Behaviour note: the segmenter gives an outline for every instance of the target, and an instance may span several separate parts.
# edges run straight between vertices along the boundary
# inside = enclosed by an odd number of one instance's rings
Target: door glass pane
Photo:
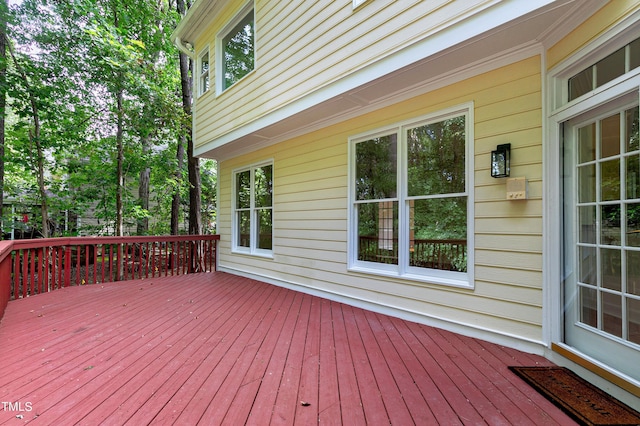
[[[597,261],[596,250],[594,247],[590,247],[581,246],[579,249],[579,257],[580,272],[579,281],[584,284],[597,285]]]
[[[601,208],[601,244],[608,245],[621,245],[622,240],[621,237],[621,230],[620,226],[621,220],[621,208],[619,204],[614,204],[612,205],[603,205]]]
[[[412,233],[410,237],[410,266],[467,272],[467,253],[466,249],[467,227],[467,197],[453,197],[448,198],[413,200],[410,204],[410,218]]]
[[[613,115],[600,121],[601,141],[601,158],[604,158],[620,154],[620,115],[618,114]]]
[[[640,251],[626,251],[627,257],[627,293],[638,296],[640,296]]]
[[[633,199],[640,198],[640,155],[633,155],[626,158],[626,193],[627,199]]]
[[[596,198],[596,180],[595,165],[588,165],[586,166],[582,166],[578,168],[579,202],[582,203],[595,202]]]
[[[592,244],[596,244],[596,210],[595,206],[584,206],[579,208],[579,242],[583,243]]]
[[[591,124],[583,127],[578,130],[578,163],[584,163],[594,161],[596,157],[596,127],[595,122]]]
[[[390,264],[398,264],[398,203],[394,201],[384,201],[361,204],[357,204],[358,226],[358,260]]]
[[[597,327],[597,293],[595,289],[584,287],[579,287],[580,295],[580,322],[593,327]]]
[[[640,108],[636,107],[626,111],[626,129],[625,134],[626,148],[626,152],[631,152],[640,149],[639,142],[640,135],[639,132],[640,125],[639,114],[639,109]]]
[[[618,291],[621,291],[621,251],[616,249],[601,249],[602,275],[601,279],[602,281],[602,287]]]
[[[621,295],[604,292],[602,294],[602,310],[603,314],[602,319],[602,330],[615,336],[622,337],[622,300]]]
[[[390,198],[395,198],[397,193],[396,187],[397,181],[397,138],[395,134],[367,140],[356,144],[356,200],[370,200]]]
[[[640,344],[640,300],[628,298],[627,300],[628,324],[628,340],[632,342]]]
[[[620,162],[619,158],[614,160],[606,161],[601,163],[601,197],[602,201],[620,200]]]
[[[626,226],[626,245],[634,247],[640,247],[640,203],[636,203],[632,204],[628,204],[626,207],[626,217],[627,221]]]

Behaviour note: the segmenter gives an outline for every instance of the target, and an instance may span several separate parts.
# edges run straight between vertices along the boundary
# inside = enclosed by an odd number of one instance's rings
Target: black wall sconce
[[[494,178],[501,178],[510,176],[510,149],[511,143],[503,144],[497,146],[495,151],[491,151],[491,176]]]

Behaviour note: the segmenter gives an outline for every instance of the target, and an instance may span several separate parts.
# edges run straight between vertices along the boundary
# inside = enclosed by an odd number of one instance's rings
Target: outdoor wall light
[[[510,149],[511,143],[504,144],[498,145],[494,151],[491,151],[491,176],[494,178],[501,178],[510,176]]]

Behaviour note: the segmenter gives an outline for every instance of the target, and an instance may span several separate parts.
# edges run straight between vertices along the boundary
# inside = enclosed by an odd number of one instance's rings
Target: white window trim
[[[255,34],[256,34],[255,7],[253,0],[245,4],[242,8],[234,17],[216,36],[215,45],[215,73],[216,77],[215,80],[216,94],[219,95],[227,90],[229,88],[224,88],[224,52],[223,40],[234,27],[245,18],[247,14],[253,10],[254,16],[254,43],[256,43]],[[257,57],[255,45],[254,46],[254,69],[241,79],[244,79],[256,69]]]
[[[269,250],[257,248],[256,236],[254,232],[257,225],[255,216],[253,212],[255,209],[254,175],[253,171],[257,168],[272,165],[272,172],[275,171],[273,158],[261,162],[255,163],[241,167],[232,170],[232,202],[231,206],[232,226],[232,253],[239,254],[245,254],[260,257],[273,258],[273,249]],[[250,239],[250,247],[239,246],[237,239],[237,227],[238,227],[236,211],[237,184],[236,177],[237,173],[245,171],[250,171],[251,187],[251,219],[250,228],[251,232]],[[274,222],[272,218],[272,247],[273,245],[273,238]],[[272,198],[272,213],[274,210],[274,198]],[[271,197],[275,197],[274,193]]]
[[[197,67],[197,96],[199,97],[209,92],[211,88],[212,81],[211,76],[211,57],[209,45],[208,45],[198,54]],[[203,87],[202,80],[204,73],[201,72],[202,66],[201,68],[202,60],[205,55],[208,55],[209,64],[209,68],[206,73],[206,77],[209,82],[209,89]]]
[[[474,165],[474,106],[473,101],[465,104],[438,111],[434,113],[401,122],[394,125],[376,129],[350,137],[348,145],[349,164],[348,179],[348,188],[349,200],[347,225],[348,233],[348,270],[352,272],[364,273],[440,285],[473,289],[475,285],[474,272]],[[403,129],[435,122],[461,115],[466,115],[465,125],[466,129],[465,160],[466,173],[465,180],[465,193],[455,195],[465,195],[467,199],[467,272],[444,271],[434,269],[411,267],[399,261],[399,265],[380,264],[357,260],[358,235],[356,211],[354,207],[355,201],[355,147],[357,143],[395,131],[399,134],[398,143],[399,148],[404,144]],[[402,147],[398,156],[398,182],[397,186],[402,194],[406,194],[407,188],[402,165],[406,156],[406,149]],[[408,234],[407,223],[408,214],[403,202],[399,202],[399,215],[406,218],[400,222],[399,239],[406,240]],[[404,196],[398,196],[399,201],[404,200]]]

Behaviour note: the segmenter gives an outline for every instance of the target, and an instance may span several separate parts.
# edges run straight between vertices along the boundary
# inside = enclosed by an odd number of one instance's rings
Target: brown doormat
[[[525,367],[513,366],[509,368],[549,400],[565,412],[579,423],[585,425],[640,425],[640,413],[581,378],[567,368],[561,367]]]

